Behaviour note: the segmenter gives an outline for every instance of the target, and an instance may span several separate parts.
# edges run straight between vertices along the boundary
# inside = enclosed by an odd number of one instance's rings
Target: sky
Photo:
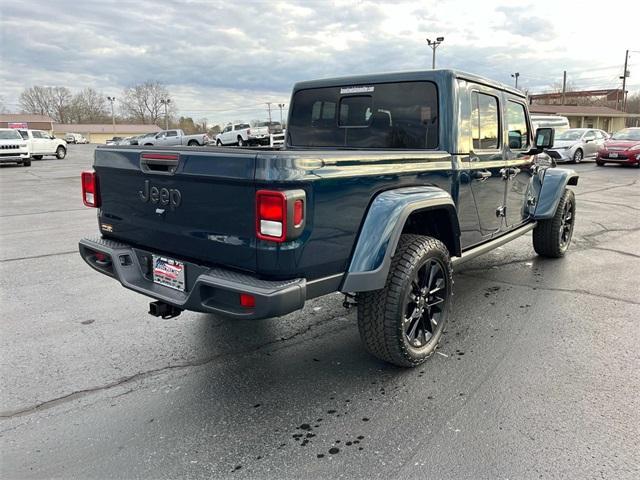
[[[65,86],[75,92],[89,86],[117,98],[124,88],[150,79],[166,84],[181,115],[207,119],[210,124],[239,120],[267,119],[267,102],[288,104],[291,88],[296,81],[338,76],[431,68],[431,52],[425,38],[445,37],[437,51],[437,68],[456,68],[513,85],[512,73],[520,72],[519,86],[533,93],[548,91],[561,80],[564,69],[575,88],[620,88],[625,52],[629,48],[629,90],[640,90],[640,1],[611,0],[607,2],[555,0],[515,1],[328,1],[177,1],[42,0],[0,1],[0,96],[7,111],[19,111],[19,92],[32,85]],[[279,120],[279,110],[275,107],[272,119]]]

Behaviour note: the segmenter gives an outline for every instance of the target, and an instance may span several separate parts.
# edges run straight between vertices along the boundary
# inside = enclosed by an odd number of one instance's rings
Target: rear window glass
[[[295,94],[288,133],[290,145],[305,147],[379,148],[418,149],[434,149],[438,147],[438,106],[436,85],[431,82],[399,82],[356,87],[333,87],[303,90],[299,91]]]

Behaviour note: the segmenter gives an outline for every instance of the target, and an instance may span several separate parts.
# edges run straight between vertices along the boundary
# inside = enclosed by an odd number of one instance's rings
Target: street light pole
[[[271,125],[272,120],[271,113],[271,102],[266,102],[266,103],[268,110],[269,125]]]
[[[277,105],[280,109],[281,128],[282,126],[284,129],[283,118],[283,109],[285,105],[286,104],[281,103]]]
[[[626,79],[629,75],[627,70],[628,62],[629,50],[626,50],[625,55],[625,60],[624,65],[623,76],[621,77],[622,81],[622,112],[626,112]]]
[[[511,74],[511,77],[515,78],[515,89],[518,89],[518,79],[520,75],[520,73],[518,72],[513,73],[515,74]]]
[[[444,41],[444,37],[437,37],[435,41],[431,41],[430,39],[426,39],[428,44],[432,49],[432,69],[435,69],[436,61],[436,48]]]
[[[110,103],[111,104],[112,124],[112,128],[114,134],[115,132],[115,122],[114,107],[114,103],[116,99],[116,97],[114,96],[108,96],[107,99]]]
[[[171,101],[169,98],[165,98],[160,100],[160,103],[164,105],[165,123],[165,130],[168,130],[168,105],[169,105]]]

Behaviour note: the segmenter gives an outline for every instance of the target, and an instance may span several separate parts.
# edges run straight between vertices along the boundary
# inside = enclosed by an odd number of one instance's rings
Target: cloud
[[[60,0],[47,2],[25,1],[4,3],[0,24],[0,92],[9,108],[17,109],[17,100],[22,89],[31,85],[63,85],[75,90],[90,86],[116,98],[124,87],[147,80],[157,80],[169,86],[181,113],[218,120],[265,117],[264,102],[288,103],[291,86],[299,80],[386,71],[429,69],[432,55],[425,41],[426,36],[443,35],[446,39],[437,52],[438,67],[458,68],[510,83],[511,72],[520,70],[522,84],[539,89],[554,82],[566,67],[584,70],[604,65],[593,61],[586,63],[568,48],[571,43],[557,38],[563,31],[535,13],[549,10],[546,4],[523,7],[502,6],[492,10],[483,2],[430,0],[390,2],[363,0],[243,1],[240,8],[231,8],[228,1],[217,2],[141,0],[134,2]],[[555,38],[553,48],[539,49],[540,41]],[[505,17],[498,29],[495,25],[496,11]],[[584,18],[575,22],[585,24]]]
[[[505,21],[497,27],[514,35],[518,35],[524,37],[537,37],[541,40],[549,41],[554,35],[554,28],[552,23],[548,20],[531,14],[531,6],[521,5],[516,6],[501,6],[495,9],[497,12],[502,13],[505,17]]]

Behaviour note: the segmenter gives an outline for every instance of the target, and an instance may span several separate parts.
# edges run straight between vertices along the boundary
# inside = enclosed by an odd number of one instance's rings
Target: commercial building
[[[146,133],[157,132],[161,130],[157,125],[135,124],[116,124],[115,126],[111,124],[64,124],[54,123],[53,126],[54,135],[58,137],[63,137],[68,133],[77,133],[81,134],[91,143],[99,143],[101,144],[114,137],[127,137],[145,134]]]
[[[531,114],[546,115],[557,115],[567,117],[572,128],[591,128],[600,129],[611,133],[625,128],[625,122],[630,123],[634,125],[640,122],[640,114],[630,114],[605,106],[556,105],[551,105],[531,104],[529,107]]]
[[[0,114],[0,128],[24,128],[40,130],[44,130],[51,133],[53,130],[53,126],[54,120],[47,115],[31,114]]]

